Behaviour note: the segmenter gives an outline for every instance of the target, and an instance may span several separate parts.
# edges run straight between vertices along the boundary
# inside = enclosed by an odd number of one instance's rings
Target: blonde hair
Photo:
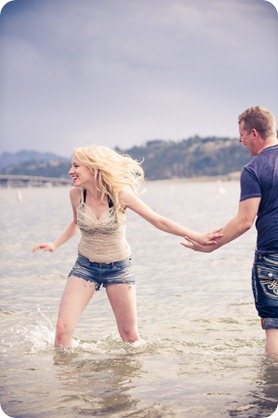
[[[128,186],[136,195],[139,195],[139,186],[144,180],[144,172],[139,162],[133,159],[128,154],[121,154],[105,146],[89,146],[87,147],[82,147],[74,148],[74,155],[82,164],[86,166],[94,172],[97,186],[101,194],[103,200],[107,195],[113,202],[116,218],[118,221],[118,215],[121,210],[119,199],[119,192]]]
[[[274,116],[271,112],[264,108],[259,106],[249,108],[239,115],[238,119],[238,123],[244,122],[244,128],[251,133],[252,129],[256,129],[264,140],[272,136],[276,137],[277,133],[276,132],[276,124]]]

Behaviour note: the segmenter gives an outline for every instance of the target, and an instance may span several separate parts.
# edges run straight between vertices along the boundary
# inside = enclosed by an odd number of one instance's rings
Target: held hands
[[[199,234],[194,237],[194,239],[190,237],[186,236],[184,237],[187,242],[180,244],[187,248],[191,249],[195,251],[206,252],[212,252],[217,244],[217,238],[221,238],[223,235],[222,230],[223,232],[223,228],[221,228],[205,234]]]
[[[50,243],[41,243],[39,244],[32,248],[32,250],[33,254],[34,252],[40,249],[46,252],[47,251],[51,252],[55,251],[56,248],[54,244]]]

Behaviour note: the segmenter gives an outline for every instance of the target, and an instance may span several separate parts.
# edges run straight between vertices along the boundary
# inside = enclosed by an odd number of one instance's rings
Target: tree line
[[[250,160],[250,155],[246,149],[235,139],[214,137],[202,138],[196,136],[191,138],[179,141],[152,140],[141,146],[134,146],[128,149],[115,148],[116,151],[127,154],[139,161],[142,161],[142,166],[145,172],[146,179],[152,180],[182,178],[188,178],[204,176],[217,176],[226,175],[233,172],[241,171],[242,167]],[[68,172],[70,165],[70,159],[61,159],[60,157],[49,159],[44,159],[42,153],[36,159],[26,156],[27,160],[16,164],[9,164],[1,169],[1,174],[15,174],[41,176],[56,177],[68,177]]]

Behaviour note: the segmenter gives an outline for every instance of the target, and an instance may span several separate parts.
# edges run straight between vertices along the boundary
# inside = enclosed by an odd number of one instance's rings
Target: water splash
[[[23,328],[22,331],[24,346],[28,349],[27,352],[36,353],[44,351],[48,351],[52,349],[54,344],[54,331],[45,325],[35,325],[37,326],[27,327]]]
[[[55,350],[54,346],[55,334],[55,328],[47,315],[37,305],[37,313],[35,323],[30,323],[26,325],[19,324],[12,331],[14,338],[13,342],[10,342],[9,347],[23,345],[25,354],[47,352]],[[123,342],[117,333],[110,333],[96,341],[92,340],[85,340],[81,338],[73,338],[72,347],[71,349],[61,349],[69,352],[80,352],[101,355],[107,355],[107,354],[115,356],[139,354],[154,348],[155,343],[142,339],[131,344],[129,343]]]

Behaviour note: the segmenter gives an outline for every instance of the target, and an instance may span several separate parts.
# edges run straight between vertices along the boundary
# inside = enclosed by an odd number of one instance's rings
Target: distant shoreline
[[[39,176],[34,176],[34,180],[31,176],[22,176],[25,177],[29,177],[29,183],[18,179],[12,179],[13,176],[9,176],[11,177],[10,181],[6,182],[0,182],[0,188],[10,188],[47,187],[67,187],[72,186],[71,180],[63,179],[47,178],[41,177],[44,181],[41,182]],[[181,178],[159,179],[145,179],[146,183],[151,183],[158,182],[166,184],[181,183],[204,182],[229,181],[239,181],[240,177],[240,172],[235,172],[224,175],[204,176],[187,177]],[[57,180],[62,180],[60,182],[65,184],[55,184]],[[49,180],[45,181],[45,179]]]
[[[238,172],[234,172],[224,175],[202,176],[190,177],[179,178],[163,179],[146,179],[146,182],[150,183],[153,182],[174,183],[193,182],[215,182],[219,180],[224,181],[239,181],[241,172],[240,171]]]

